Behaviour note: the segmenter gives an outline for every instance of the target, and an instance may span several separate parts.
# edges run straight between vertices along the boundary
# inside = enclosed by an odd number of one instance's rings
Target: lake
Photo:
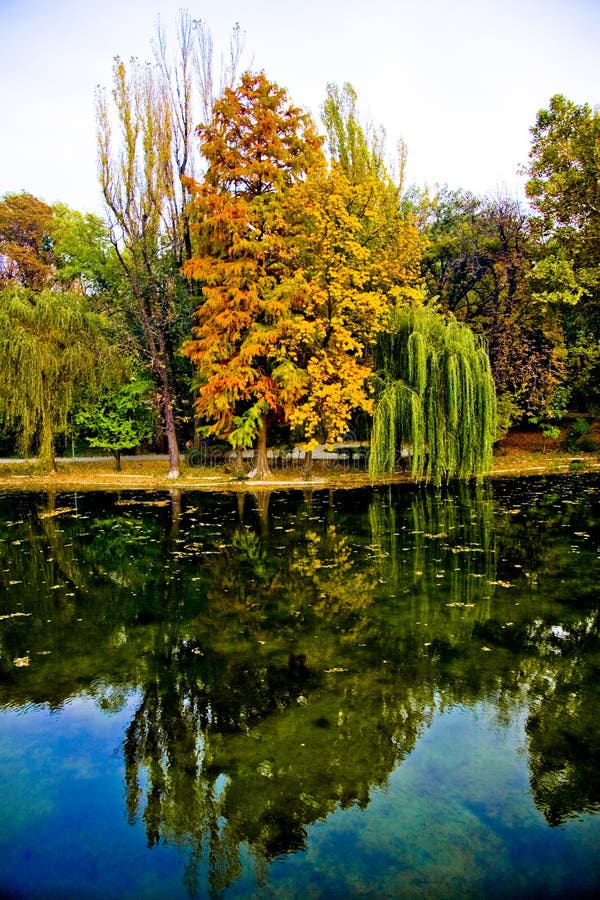
[[[600,475],[573,475],[504,480],[437,490],[407,485],[366,489],[223,493],[0,493],[0,895],[10,897],[467,897],[580,896],[600,890]]]

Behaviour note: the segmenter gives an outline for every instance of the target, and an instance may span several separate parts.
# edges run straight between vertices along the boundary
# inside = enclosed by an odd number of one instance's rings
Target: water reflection
[[[260,495],[58,495],[6,495],[0,499],[0,661],[0,704],[8,708],[44,703],[55,710],[75,695],[91,695],[107,715],[120,709],[134,690],[139,696],[123,740],[127,813],[130,824],[142,823],[149,848],[163,842],[185,849],[185,885],[191,894],[201,890],[201,868],[207,866],[210,892],[219,895],[242,875],[242,848],[250,848],[258,885],[274,858],[306,849],[308,828],[337,809],[365,808],[427,731],[435,711],[492,701],[499,723],[524,712],[532,797],[551,827],[599,808],[600,646],[597,594],[600,536],[600,483],[596,477],[580,477],[464,487],[453,491],[393,489]]]

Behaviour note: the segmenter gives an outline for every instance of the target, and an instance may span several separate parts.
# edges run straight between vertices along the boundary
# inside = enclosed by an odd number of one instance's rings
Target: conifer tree
[[[211,121],[199,129],[202,152],[209,165],[203,182],[195,186],[196,252],[184,269],[187,276],[202,283],[204,298],[196,313],[195,337],[183,349],[198,368],[199,382],[196,412],[209,423],[210,432],[229,438],[236,447],[249,446],[257,438],[256,473],[259,478],[270,475],[267,456],[267,434],[269,419],[284,418],[301,389],[296,366],[283,364],[280,353],[289,323],[289,298],[281,288],[294,272],[290,224],[282,210],[286,193],[305,178],[312,166],[323,164],[321,146],[310,117],[289,102],[286,92],[261,74],[245,73],[237,89],[227,89],[214,106]]]

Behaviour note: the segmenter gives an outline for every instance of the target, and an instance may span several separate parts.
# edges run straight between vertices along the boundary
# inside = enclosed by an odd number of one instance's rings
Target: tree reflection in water
[[[162,842],[181,846],[187,854],[186,883],[191,894],[200,890],[201,866],[208,864],[211,893],[218,894],[241,875],[241,848],[250,848],[259,884],[271,859],[306,848],[307,828],[338,808],[366,807],[375,788],[384,786],[430,723],[436,709],[493,698],[500,716],[510,720],[516,708],[525,708],[532,796],[552,826],[583,812],[598,812],[599,614],[591,600],[597,584],[600,510],[596,480],[579,499],[572,480],[522,485],[518,509],[507,485],[468,486],[449,491],[410,489],[240,497],[171,493],[170,498],[141,496],[113,497],[58,498],[44,510],[38,497],[21,498],[0,527],[3,588],[0,704],[47,703],[55,707],[84,690],[109,711],[134,688],[141,696],[124,741],[128,821],[143,821],[149,846]],[[17,672],[14,660],[27,657],[30,665]]]

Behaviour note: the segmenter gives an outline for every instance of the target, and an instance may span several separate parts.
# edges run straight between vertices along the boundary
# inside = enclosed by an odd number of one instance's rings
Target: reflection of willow
[[[14,524],[10,521],[0,528],[0,593],[4,602],[0,608],[0,614],[13,616],[2,621],[0,632],[0,650],[2,668],[6,671],[12,669],[12,659],[53,651],[57,631],[66,629],[75,617],[75,600],[77,589],[84,579],[83,571],[72,542],[64,532],[58,517],[73,510],[56,507],[54,495],[48,495],[49,506],[35,517],[30,515]]]
[[[180,601],[174,580],[165,575],[165,545],[172,540],[168,532],[158,532],[157,523],[128,514],[99,517],[79,514],[71,498],[58,499],[51,494],[46,509],[35,509],[30,498],[20,519],[0,524],[0,588],[4,588],[0,610],[0,665],[4,675],[14,676],[15,658],[27,667],[18,671],[18,680],[10,680],[36,701],[59,705],[72,693],[94,683],[102,693],[102,681],[115,672],[129,669],[131,658],[143,658],[145,635],[136,632],[128,637],[126,627],[133,622],[148,622],[173,616]],[[138,639],[137,655],[132,647]]]
[[[489,485],[459,483],[451,490],[431,489],[396,495],[390,492],[385,506],[380,497],[372,502],[369,509],[373,551],[377,560],[379,579],[384,582],[386,595],[394,595],[404,610],[411,609],[411,627],[427,625],[431,634],[439,621],[445,639],[451,622],[453,637],[470,638],[473,621],[485,619],[490,615],[490,604],[496,578],[494,503]]]
[[[174,666],[144,688],[142,701],[129,727],[125,745],[127,804],[131,823],[141,814],[150,847],[161,840],[187,849],[186,885],[191,894],[199,890],[202,878],[207,877],[211,895],[223,890],[241,874],[240,847],[251,848],[258,882],[275,856],[305,848],[308,825],[322,819],[338,807],[367,806],[374,786],[384,786],[394,766],[408,754],[433,713],[432,690],[411,686],[377,669],[355,675],[333,672],[315,682],[301,657],[292,657],[277,670],[258,659],[241,673],[232,666],[215,669],[213,659],[196,658],[187,668]],[[246,699],[244,707],[238,703],[242,677]]]

